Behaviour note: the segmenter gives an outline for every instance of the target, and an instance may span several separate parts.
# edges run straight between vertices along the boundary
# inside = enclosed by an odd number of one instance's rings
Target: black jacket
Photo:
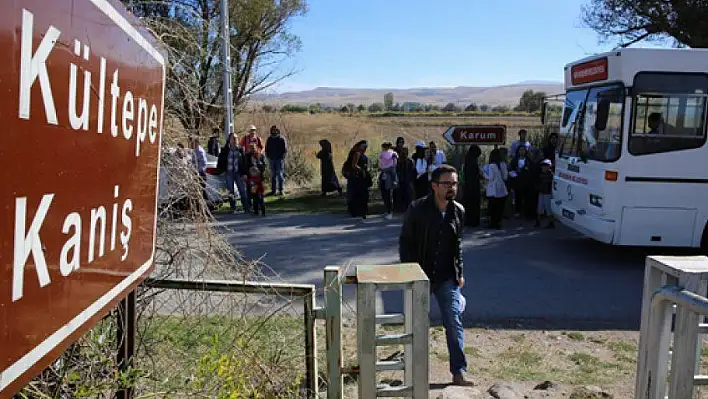
[[[221,173],[228,172],[228,159],[231,149],[227,143],[222,149],[218,157],[217,164],[217,168]],[[242,176],[247,175],[247,171],[246,158],[243,150],[239,146],[234,150],[237,151],[239,159],[238,164],[239,166],[238,175]]]
[[[280,135],[272,135],[267,138],[265,149],[265,154],[269,160],[283,160],[287,152],[287,144],[285,138]]]
[[[401,263],[418,263],[429,277],[433,274],[445,276],[454,276],[459,280],[463,275],[464,266],[461,248],[462,232],[464,228],[465,212],[464,206],[455,201],[450,201],[446,212],[451,214],[449,219],[456,237],[454,248],[454,270],[431,270],[433,263],[431,259],[426,259],[427,249],[430,234],[437,234],[440,221],[440,212],[437,208],[433,194],[429,194],[424,197],[412,202],[405,214],[403,224],[399,238],[399,254]]]

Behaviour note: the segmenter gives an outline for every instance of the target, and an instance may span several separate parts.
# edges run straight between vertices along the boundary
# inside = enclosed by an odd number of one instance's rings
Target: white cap
[[[255,125],[250,125],[248,129],[249,131],[253,131],[257,130]]]
[[[425,142],[424,142],[420,140],[418,141],[417,141],[415,146],[418,147],[425,147]]]
[[[550,159],[546,159],[541,163],[548,165],[552,165],[552,161]]]

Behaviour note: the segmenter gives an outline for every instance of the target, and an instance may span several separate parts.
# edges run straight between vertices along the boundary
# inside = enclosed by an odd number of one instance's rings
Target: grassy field
[[[321,139],[327,139],[332,143],[335,168],[342,186],[346,186],[346,180],[341,176],[339,171],[351,147],[361,139],[369,142],[368,154],[375,177],[377,173],[377,159],[382,141],[394,142],[398,136],[403,137],[411,153],[416,140],[435,141],[448,155],[448,162],[459,167],[464,157],[467,146],[451,146],[441,136],[450,125],[465,124],[502,124],[507,126],[507,146],[518,137],[518,130],[523,128],[529,131],[530,137],[541,133],[538,117],[503,116],[499,117],[387,117],[348,116],[339,114],[300,114],[253,113],[239,115],[237,127],[255,124],[262,138],[266,138],[269,127],[276,124],[287,139],[290,151],[286,164],[286,196],[282,198],[276,197],[266,197],[267,212],[346,213],[345,198],[336,196],[320,197],[320,163],[316,157]],[[371,191],[370,214],[383,213],[384,208],[375,184]],[[266,175],[266,190],[270,189],[270,177]],[[485,147],[482,162],[492,147]],[[226,211],[229,206],[224,206],[218,211]]]

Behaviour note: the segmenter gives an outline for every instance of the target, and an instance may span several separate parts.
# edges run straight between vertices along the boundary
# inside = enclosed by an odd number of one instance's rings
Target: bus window
[[[642,155],[698,148],[704,145],[706,138],[706,97],[705,93],[708,88],[708,79],[703,75],[680,75],[680,80],[674,75],[650,74],[640,74],[635,81],[635,93],[632,125],[629,140],[629,152],[634,155]]]
[[[559,138],[559,155],[562,157],[573,156],[577,156],[577,132],[579,128],[578,124],[580,120],[579,116],[581,115],[583,106],[588,92],[587,90],[575,90],[567,93],[565,98]]]
[[[605,162],[611,162],[619,159],[621,138],[624,95],[622,86],[607,86],[592,89],[588,95],[579,145],[581,155],[587,159]],[[605,101],[609,105],[607,119],[603,130],[599,130],[595,127],[599,101]]]

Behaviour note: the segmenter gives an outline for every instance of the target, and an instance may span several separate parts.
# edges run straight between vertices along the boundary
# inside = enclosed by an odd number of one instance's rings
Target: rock
[[[582,386],[574,389],[570,395],[570,399],[613,399],[613,396],[599,387],[595,386]]]
[[[524,399],[525,394],[526,390],[523,386],[506,382],[501,382],[495,384],[489,388],[488,393],[492,395],[495,399]]]
[[[545,381],[541,383],[540,383],[534,387],[534,390],[552,390],[557,388],[558,386],[557,384],[551,381]]]
[[[488,395],[477,388],[473,387],[447,386],[437,397],[437,399],[487,399]]]

